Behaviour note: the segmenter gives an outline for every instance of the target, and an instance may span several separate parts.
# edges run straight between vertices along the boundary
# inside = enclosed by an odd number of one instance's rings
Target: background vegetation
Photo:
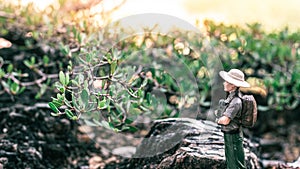
[[[211,103],[211,80],[208,63],[209,58],[214,55],[220,58],[225,70],[237,67],[245,71],[249,82],[253,84],[252,92],[259,94],[264,98],[259,100],[259,111],[274,110],[292,110],[298,107],[300,83],[297,79],[300,75],[299,68],[299,32],[289,32],[288,27],[278,32],[266,33],[259,23],[249,24],[246,29],[238,26],[227,26],[209,21],[203,22],[207,30],[200,35],[194,35],[194,32],[184,32],[184,30],[172,30],[167,34],[161,34],[149,28],[145,28],[145,32],[139,35],[134,35],[116,43],[117,37],[131,33],[117,24],[101,28],[93,23],[93,18],[89,17],[88,9],[92,6],[87,5],[80,8],[66,8],[68,1],[60,1],[59,6],[50,6],[43,11],[36,12],[32,4],[25,7],[5,3],[1,5],[1,37],[13,44],[10,48],[1,48],[1,95],[14,100],[29,93],[37,99],[48,100],[52,95],[52,100],[49,104],[53,111],[54,116],[63,115],[76,120],[81,117],[89,122],[119,130],[129,129],[136,130],[132,125],[139,115],[146,115],[152,118],[175,117],[179,116],[181,109],[192,105],[209,107]],[[195,78],[197,83],[191,84],[180,77],[174,77],[163,69],[164,65],[174,59],[184,63]],[[144,66],[132,61],[137,58],[151,65]],[[164,97],[156,96],[154,90],[161,92]],[[156,58],[163,61],[155,63]],[[192,90],[195,85],[198,90]],[[189,90],[194,92],[182,93]]]
[[[216,73],[222,69],[240,68],[246,73],[247,81],[253,86],[249,89],[242,90],[254,94],[259,105],[259,116],[257,125],[253,130],[255,136],[267,138],[283,137],[293,144],[294,149],[290,151],[284,150],[286,161],[294,161],[299,155],[299,140],[297,136],[289,134],[289,129],[283,125],[298,124],[299,119],[300,63],[300,31],[291,32],[288,27],[276,32],[265,32],[260,23],[253,23],[243,26],[218,24],[208,20],[203,22],[205,29],[197,32],[172,28],[168,33],[161,33],[157,27],[145,28],[143,32],[138,33],[124,28],[118,23],[110,24],[110,14],[119,7],[117,6],[109,11],[90,12],[91,8],[100,2],[81,4],[63,0],[43,10],[38,10],[31,4],[24,6],[7,2],[0,4],[0,101],[1,113],[6,107],[23,105],[37,107],[39,103],[47,103],[47,111],[49,116],[54,116],[60,119],[67,118],[76,122],[81,120],[86,124],[94,126],[102,126],[110,130],[135,133],[147,125],[151,120],[172,117],[210,118],[208,110],[217,104],[218,97],[222,97],[219,93],[221,84]],[[274,137],[264,133],[270,132]],[[293,152],[289,157],[287,152]]]

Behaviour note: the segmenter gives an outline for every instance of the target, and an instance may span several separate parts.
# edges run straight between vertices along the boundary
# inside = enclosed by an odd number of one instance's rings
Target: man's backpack
[[[252,96],[254,95],[245,95],[241,96],[238,96],[241,98],[242,102],[242,109],[241,113],[240,122],[244,128],[245,127],[249,128],[253,127],[257,120],[257,105],[254,97]]]

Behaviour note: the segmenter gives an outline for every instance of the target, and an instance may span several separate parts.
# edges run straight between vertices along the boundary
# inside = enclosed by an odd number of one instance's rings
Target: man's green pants
[[[227,169],[246,169],[245,162],[245,156],[243,146],[243,134],[241,130],[239,133],[232,134],[224,133],[225,149],[225,153]]]

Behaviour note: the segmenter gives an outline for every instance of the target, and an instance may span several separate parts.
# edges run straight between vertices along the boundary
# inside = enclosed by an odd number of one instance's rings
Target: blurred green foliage
[[[0,50],[0,94],[12,97],[20,97],[27,92],[34,92],[36,98],[48,100],[53,116],[63,115],[74,120],[83,119],[88,125],[100,125],[116,131],[136,131],[141,118],[155,119],[169,117],[178,117],[184,109],[199,106],[207,108],[211,107],[213,79],[212,72],[217,61],[221,61],[223,69],[240,68],[245,72],[248,79],[255,79],[261,83],[257,86],[266,92],[266,103],[259,102],[259,111],[294,109],[299,106],[300,77],[299,46],[300,32],[289,32],[288,28],[278,32],[266,33],[259,23],[250,24],[245,27],[216,24],[212,21],[204,21],[206,31],[198,33],[181,30],[172,30],[167,34],[162,34],[156,31],[146,29],[140,35],[133,34],[116,23],[102,28],[93,25],[86,8],[78,10],[66,10],[64,4],[69,1],[59,1],[59,6],[51,6],[43,11],[36,12],[32,5],[22,7],[6,3],[1,4],[0,23],[1,28],[0,36],[10,41],[13,45],[9,48]],[[132,35],[124,39],[120,39],[124,34]],[[52,96],[50,101],[46,91]]]
[[[268,108],[275,109],[275,110],[294,109],[299,105],[299,91],[300,83],[298,79],[300,74],[299,70],[300,54],[300,40],[299,38],[300,32],[289,32],[288,28],[286,28],[277,32],[266,33],[264,31],[259,23],[250,24],[245,28],[220,25],[216,25],[210,21],[207,24],[211,37],[220,41],[218,42],[225,44],[229,50],[233,51],[222,57],[225,67],[240,67],[247,72],[251,72],[247,76],[263,79],[264,85],[268,92],[267,103]],[[261,107],[261,111],[266,109],[264,108]]]

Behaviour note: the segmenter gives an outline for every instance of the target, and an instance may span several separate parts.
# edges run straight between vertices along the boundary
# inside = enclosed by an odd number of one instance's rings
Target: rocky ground
[[[133,134],[116,134],[100,128],[97,129],[72,121],[62,118],[55,118],[50,115],[50,111],[47,107],[47,103],[38,103],[31,106],[17,105],[13,105],[2,103],[0,110],[0,168],[11,169],[32,169],[37,168],[41,169],[60,168],[80,169],[97,168],[116,168],[116,163],[119,163],[121,159],[133,153],[133,146],[138,145],[141,138],[135,138]],[[101,133],[98,131],[105,131]]]
[[[0,110],[0,168],[10,169],[35,168],[45,169],[54,168],[86,169],[91,168],[107,168],[105,169],[125,168],[130,161],[129,157],[134,153],[136,146],[140,143],[143,136],[147,134],[148,130],[143,130],[137,134],[127,133],[116,133],[100,128],[96,128],[88,126],[83,123],[79,123],[62,118],[55,118],[50,115],[50,111],[47,107],[47,103],[37,103],[33,105],[27,106],[2,102]],[[300,145],[299,147],[300,137],[299,123],[281,123],[277,121],[276,124],[282,124],[274,130],[264,133],[256,132],[260,135],[259,142],[263,145],[260,151],[262,162],[267,162],[271,165],[270,160],[288,162],[293,162],[299,157]],[[278,163],[274,163],[270,168],[280,168]]]

